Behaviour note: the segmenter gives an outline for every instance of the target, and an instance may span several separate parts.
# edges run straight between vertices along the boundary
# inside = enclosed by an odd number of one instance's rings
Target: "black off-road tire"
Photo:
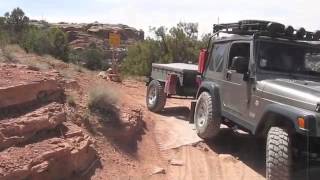
[[[266,179],[269,180],[290,180],[291,169],[292,157],[292,151],[291,140],[287,130],[283,128],[279,127],[271,127],[268,133],[267,139],[266,150]]]
[[[197,135],[203,139],[209,139],[213,138],[219,133],[220,129],[221,119],[221,115],[218,108],[218,103],[214,97],[207,92],[202,92],[199,97],[196,104],[194,115],[194,122],[196,127]],[[203,113],[201,109],[202,109],[207,112]]]
[[[156,80],[152,80],[149,84],[149,85],[147,89],[147,93],[146,100],[147,107],[150,111],[158,113],[158,112],[162,111],[166,103],[166,95],[164,91],[164,87],[160,82]],[[151,92],[155,87],[155,99],[154,103],[151,103],[149,100],[149,96]]]

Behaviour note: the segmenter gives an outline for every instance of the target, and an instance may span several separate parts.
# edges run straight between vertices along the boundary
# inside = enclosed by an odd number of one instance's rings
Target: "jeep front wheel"
[[[146,101],[147,107],[150,111],[155,112],[160,112],[164,107],[166,103],[166,96],[164,90],[164,88],[159,81],[156,80],[152,80],[149,85],[147,91]]]
[[[291,142],[290,137],[287,130],[283,128],[279,127],[271,127],[268,133],[267,139],[266,150],[266,174],[267,180],[289,180],[290,178],[291,162]]]
[[[196,129],[198,136],[204,139],[209,139],[215,137],[218,133],[220,129],[221,119],[221,117],[219,111],[217,107],[217,102],[215,98],[211,96],[208,92],[202,92],[199,97],[196,104],[194,118],[194,124],[195,122]]]

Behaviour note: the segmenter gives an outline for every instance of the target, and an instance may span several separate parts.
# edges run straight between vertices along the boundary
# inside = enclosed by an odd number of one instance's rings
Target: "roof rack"
[[[215,34],[219,34],[220,32],[224,33],[242,35],[257,35],[275,37],[279,37],[292,40],[317,41],[320,41],[320,31],[316,31],[315,33],[307,31],[303,28],[297,29],[295,29],[291,26],[286,26],[280,23],[268,21],[254,20],[243,20],[236,23],[216,24],[213,27],[213,31]]]

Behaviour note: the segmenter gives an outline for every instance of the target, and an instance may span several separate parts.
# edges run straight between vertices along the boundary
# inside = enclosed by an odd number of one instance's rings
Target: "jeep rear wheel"
[[[197,101],[195,109],[194,120],[198,136],[204,139],[209,139],[214,137],[219,133],[221,121],[221,117],[217,108],[217,102],[216,102],[214,97],[213,97],[207,92],[202,92]]]
[[[286,129],[279,127],[271,127],[268,133],[267,139],[266,150],[266,174],[267,180],[290,180],[291,160],[292,162],[291,155],[291,147],[292,149],[290,137]]]
[[[164,107],[166,103],[166,96],[164,92],[164,88],[159,81],[155,80],[152,80],[149,85],[147,91],[146,101],[147,107],[150,111],[155,112],[160,112]]]

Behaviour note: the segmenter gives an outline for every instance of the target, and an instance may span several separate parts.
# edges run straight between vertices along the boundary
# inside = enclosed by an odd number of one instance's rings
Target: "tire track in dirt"
[[[157,122],[155,124],[155,128],[156,138],[160,146],[160,150],[164,151],[167,150],[178,148],[182,146],[188,145],[200,142],[203,141],[196,134],[192,127],[195,125],[189,123],[185,121],[182,121],[172,117],[168,118],[163,118],[156,115],[153,115],[157,118]]]
[[[247,179],[260,180],[265,179],[263,176],[255,172],[254,170],[247,166],[242,162],[238,160],[234,157],[230,155],[226,154],[217,154],[209,150],[207,152],[192,146],[183,146],[183,147],[176,149],[175,155],[170,158],[174,159],[178,159],[185,163],[181,166],[170,166],[168,174],[170,179],[177,180],[195,180],[199,179],[204,180],[210,180],[214,179],[223,180],[243,180]]]

